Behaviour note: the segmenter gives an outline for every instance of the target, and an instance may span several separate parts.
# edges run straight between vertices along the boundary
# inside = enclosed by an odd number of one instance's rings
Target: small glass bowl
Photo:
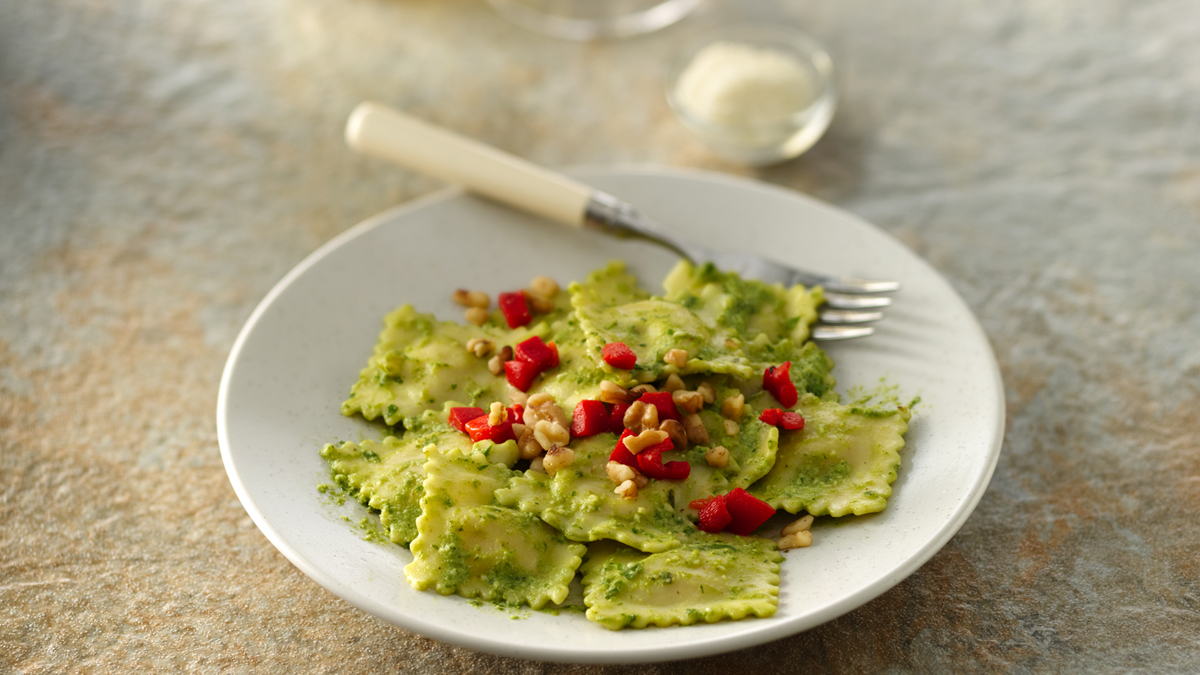
[[[510,20],[532,31],[563,39],[578,40],[625,37],[654,31],[675,23],[694,10],[704,0],[488,0],[495,10]]]
[[[811,148],[827,129],[835,113],[837,97],[832,60],[823,46],[812,37],[798,30],[771,26],[743,25],[727,27],[706,35],[686,48],[673,67],[668,80],[667,97],[670,107],[683,124],[698,136],[717,154],[727,159],[754,166],[764,166],[794,158]],[[729,125],[715,122],[690,107],[679,93],[680,80],[695,57],[707,47],[718,42],[728,42],[781,52],[794,58],[811,80],[812,98],[805,106],[781,119],[765,123]]]

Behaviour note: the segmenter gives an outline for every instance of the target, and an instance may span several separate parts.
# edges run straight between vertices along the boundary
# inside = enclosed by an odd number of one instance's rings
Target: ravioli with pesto
[[[766,617],[774,615],[778,604],[780,563],[783,559],[771,539],[699,532],[691,535],[679,546],[669,551],[647,554],[610,542],[589,545],[587,559],[582,568],[587,617],[612,630],[630,627],[688,625],[700,622],[712,623],[724,619],[741,619],[749,616]]]
[[[836,517],[880,511],[890,497],[911,412],[904,407],[867,409],[839,404],[829,356],[807,337],[824,297],[820,288],[774,286],[683,261],[667,276],[660,296],[643,289],[623,263],[615,262],[537,303],[537,311],[513,323],[514,294],[477,325],[437,320],[406,305],[387,315],[378,342],[341,410],[381,425],[379,439],[326,445],[322,452],[337,483],[376,513],[391,541],[410,547],[414,559],[403,571],[413,588],[532,607],[562,602],[576,573],[581,573],[588,618],[612,630],[772,616],[778,603],[782,541],[699,530],[713,525],[696,511],[705,499],[743,489],[779,511]],[[764,371],[787,362],[799,402],[788,410],[804,418],[802,430],[763,422],[765,411],[784,408],[764,384]],[[619,432],[672,441],[653,461],[614,462]],[[606,348],[620,342],[632,352],[631,362],[606,360]],[[532,377],[512,379],[513,358],[518,370],[540,364]],[[540,361],[520,351],[524,343],[542,351]]]
[[[480,453],[465,453],[459,450],[442,451],[432,445],[423,450],[426,456],[424,490],[417,526],[418,535],[410,546],[415,560],[404,569],[409,581],[418,590],[433,589],[444,595],[456,593],[465,597],[516,604],[525,603],[536,609],[549,602],[562,603],[587,547],[567,540],[561,533],[530,514],[497,505],[494,492],[508,483],[516,474]]]

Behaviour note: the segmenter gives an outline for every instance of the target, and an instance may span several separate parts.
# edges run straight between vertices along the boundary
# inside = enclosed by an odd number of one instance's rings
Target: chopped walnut
[[[728,465],[730,457],[728,450],[722,446],[715,446],[706,451],[705,456],[705,460],[711,467],[718,468],[724,468]]]
[[[488,422],[490,426],[499,426],[507,419],[508,413],[504,406],[499,402],[492,402],[489,411]]]
[[[776,541],[778,550],[787,550],[795,548],[809,547],[812,543],[812,533],[806,530],[800,531],[784,536]]]
[[[614,490],[614,492],[624,498],[630,500],[635,500],[638,496],[638,488],[633,480],[627,480],[618,485]]]
[[[477,357],[482,358],[491,353],[494,348],[494,344],[491,340],[483,338],[471,338],[466,344],[466,349],[471,353]]]
[[[688,413],[697,413],[702,409],[704,402],[702,395],[695,391],[680,390],[672,393],[672,399],[676,406],[682,409]]]
[[[625,412],[622,421],[625,428],[635,433],[639,433],[643,430],[642,419],[645,413],[647,407],[652,407],[640,401],[634,401]]]
[[[679,375],[674,373],[668,376],[661,390],[673,393],[685,389],[686,387],[685,383]]]
[[[675,366],[682,369],[686,363],[688,358],[688,354],[686,350],[678,349],[672,349],[664,354],[663,359],[665,363]]]
[[[625,438],[624,443],[627,450],[632,454],[636,455],[652,445],[659,443],[668,438],[667,432],[656,429],[646,429],[637,435]]]
[[[490,300],[489,295],[481,291],[469,291],[465,289],[458,289],[453,292],[452,298],[456,303],[468,308],[481,308],[486,309],[490,304]]]
[[[546,276],[537,276],[531,282],[530,289],[533,293],[542,297],[552,299],[556,297],[560,290],[559,285],[553,279]]]
[[[660,425],[658,410],[656,406],[652,405],[646,405],[643,412],[640,423],[642,429],[657,429]]]
[[[620,403],[629,403],[634,398],[628,390],[612,381],[605,380],[600,383],[600,400],[605,403],[615,404]]]
[[[542,454],[543,449],[536,439],[534,429],[525,425],[524,430],[517,437],[517,443],[521,459],[533,459],[538,457]]]
[[[797,532],[805,531],[809,530],[814,520],[813,515],[806,515],[801,518],[784,527],[780,534],[785,536],[793,534]]]
[[[554,476],[560,471],[569,467],[573,464],[576,455],[572,449],[555,445],[548,449],[545,455],[542,459],[543,463],[543,469],[549,476]]]
[[[673,420],[665,420],[660,425],[659,430],[666,433],[668,437],[672,442],[672,446],[674,450],[686,450],[688,445],[688,438],[683,426],[680,422]]]
[[[476,326],[480,326],[487,322],[489,314],[486,309],[478,307],[470,307],[464,313],[464,317],[467,322]]]
[[[721,409],[722,416],[731,420],[739,420],[742,416],[744,412],[744,404],[745,400],[743,394],[739,393],[735,396],[729,396],[722,402]]]
[[[499,353],[491,358],[488,363],[489,371],[494,375],[498,376],[504,373],[504,363],[513,359],[513,351],[511,346],[504,346]]]
[[[638,473],[633,468],[619,462],[610,460],[606,465],[606,472],[609,478],[613,483],[618,485],[628,480],[633,480]]]
[[[535,439],[542,448],[547,450],[556,445],[564,446],[568,444],[570,440],[569,431],[557,422],[543,420],[539,420],[533,426]]]
[[[699,445],[707,445],[710,439],[708,432],[699,414],[692,414],[685,416],[683,422],[683,427],[688,439],[692,444]]]

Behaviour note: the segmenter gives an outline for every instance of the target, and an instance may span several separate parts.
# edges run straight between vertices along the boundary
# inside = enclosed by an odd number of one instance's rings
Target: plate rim
[[[627,649],[579,651],[565,648],[533,647],[442,628],[373,600],[317,567],[272,526],[252,497],[236,466],[229,436],[228,397],[239,358],[246,343],[268,308],[295,280],[341,245],[405,214],[468,194],[460,187],[450,186],[388,208],[353,225],[310,253],[284,275],[258,303],[241,328],[224,366],[217,399],[216,422],[222,461],[237,498],[260,531],[284,557],[317,584],[357,608],[398,627],[450,644],[507,657],[569,663],[646,663],[697,658],[752,647],[804,632],[855,610],[893,588],[925,564],[961,529],[985,494],[998,463],[1006,427],[1006,405],[1002,377],[993,347],[974,312],[947,279],[924,259],[886,231],[851,212],[792,189],[751,178],[692,168],[672,167],[643,164],[569,165],[563,171],[574,177],[638,175],[710,181],[796,199],[838,218],[852,220],[909,251],[920,265],[946,287],[968,319],[967,326],[983,346],[996,402],[996,423],[984,469],[960,505],[935,534],[909,558],[876,581],[804,617],[803,621],[780,622],[749,634],[718,636],[700,645],[662,645],[652,649],[641,647]]]

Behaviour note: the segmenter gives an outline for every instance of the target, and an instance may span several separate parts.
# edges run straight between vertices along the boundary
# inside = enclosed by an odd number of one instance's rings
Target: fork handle
[[[424,174],[463,186],[472,192],[565,225],[580,227],[584,225],[589,204],[595,191],[586,185],[476,141],[463,137],[381,104],[367,101],[358,105],[351,114],[345,129],[346,142],[353,150],[388,160]]]

